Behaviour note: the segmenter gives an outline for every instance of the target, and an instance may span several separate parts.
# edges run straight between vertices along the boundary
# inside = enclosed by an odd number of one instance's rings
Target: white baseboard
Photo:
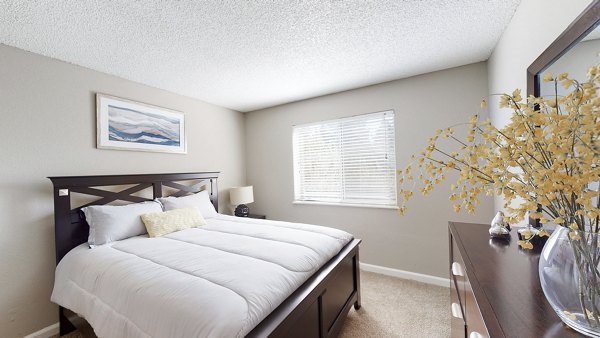
[[[59,324],[58,322],[54,324],[53,324],[38,331],[28,335],[23,338],[48,338],[53,336],[59,334]]]
[[[450,288],[450,281],[449,279],[407,271],[385,267],[370,264],[362,263],[361,261],[360,266],[361,270],[372,272],[399,278],[413,280],[429,284],[446,287]]]

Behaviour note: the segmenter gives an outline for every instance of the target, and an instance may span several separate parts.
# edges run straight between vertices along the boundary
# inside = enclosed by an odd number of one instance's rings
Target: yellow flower
[[[549,236],[548,232],[544,229],[543,229],[539,230],[539,231],[537,235],[540,237],[549,237]]]
[[[500,98],[499,106],[500,108],[504,108],[508,107],[508,101],[509,99],[508,95],[502,95]]]
[[[562,81],[561,84],[565,89],[569,89],[570,87],[574,85],[574,81],[570,79],[566,79]]]
[[[543,80],[544,82],[548,82],[553,81],[553,78],[551,73],[546,73],[545,75],[544,73]]]
[[[399,208],[398,211],[401,216],[405,215],[406,211],[406,207],[404,206],[403,206]]]
[[[459,132],[452,128],[439,129],[429,140],[427,146],[407,169],[399,172],[400,197],[405,200],[413,196],[407,192],[417,189],[425,195],[429,194],[435,186],[444,180],[448,172],[456,172],[456,181],[451,186],[450,200],[455,211],[475,212],[480,202],[479,197],[481,193],[502,195],[511,222],[523,220],[529,212],[531,217],[545,223],[550,221],[570,228],[576,240],[580,234],[574,230],[585,230],[600,217],[600,207],[594,202],[598,195],[600,172],[600,98],[597,91],[600,86],[600,64],[589,69],[589,81],[582,83],[569,79],[567,73],[562,73],[555,78],[549,73],[544,76],[544,81],[554,81],[568,88],[569,92],[559,97],[539,97],[529,96],[524,103],[519,89],[513,91],[511,95],[504,94],[500,95],[499,107],[512,111],[510,122],[501,128],[494,127],[489,120],[481,122],[476,114],[467,123],[456,128],[465,128]],[[519,245],[527,249],[532,244],[526,241]],[[543,229],[538,236],[549,236]],[[480,106],[484,109],[487,103],[484,99]],[[419,171],[413,177],[411,170]],[[447,144],[456,141],[455,146]],[[543,212],[536,211],[539,206]]]
[[[525,230],[521,232],[522,237],[526,239],[527,240],[529,240],[533,235],[533,233],[531,231]]]
[[[533,244],[527,241],[522,240],[518,240],[517,243],[521,248],[530,250],[533,249]]]
[[[543,214],[540,212],[532,212],[531,214],[530,212],[530,217],[534,219],[539,219],[543,217]]]
[[[514,101],[518,102],[522,100],[520,93],[520,89],[515,89],[512,94]]]
[[[577,231],[571,231],[573,232],[569,232],[569,238],[572,240],[581,240],[581,237]]]

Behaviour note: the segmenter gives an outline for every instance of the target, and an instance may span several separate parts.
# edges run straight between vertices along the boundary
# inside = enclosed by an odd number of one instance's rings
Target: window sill
[[[309,201],[293,201],[293,204],[306,205],[315,205],[332,206],[351,207],[355,207],[374,208],[385,209],[398,210],[399,208],[398,206],[380,205],[358,204],[337,203],[331,202]]]

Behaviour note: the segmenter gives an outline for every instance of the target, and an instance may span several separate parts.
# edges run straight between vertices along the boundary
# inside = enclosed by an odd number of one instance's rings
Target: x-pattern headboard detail
[[[86,195],[97,196],[102,198],[79,207],[79,209],[92,205],[101,205],[108,204],[114,201],[120,200],[121,201],[126,201],[136,203],[146,201],[150,199],[131,195],[148,188],[153,185],[150,183],[142,183],[144,184],[139,184],[121,191],[117,192],[108,191],[89,187],[73,187],[70,189],[70,193],[78,193]]]
[[[89,226],[82,215],[81,208],[92,205],[103,205],[118,201],[122,201],[135,203],[146,201],[165,196],[163,186],[176,190],[168,196],[179,197],[198,192],[205,187],[209,192],[210,200],[218,211],[218,193],[217,180],[219,172],[197,172],[195,173],[179,173],[157,174],[127,175],[79,176],[49,177],[54,187],[55,240],[56,248],[56,264],[72,249],[88,240]],[[71,200],[71,193],[101,197],[94,201],[78,207],[72,207]],[[96,187],[109,186],[131,185],[135,185],[117,192],[104,190]],[[152,199],[133,195],[138,192],[152,187]],[[188,186],[176,182],[198,180],[195,184]]]

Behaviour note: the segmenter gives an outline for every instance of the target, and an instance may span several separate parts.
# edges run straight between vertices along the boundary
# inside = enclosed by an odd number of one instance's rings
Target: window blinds
[[[396,168],[395,154],[394,111],[386,111],[296,126],[293,129],[293,145],[295,192],[295,200],[344,204],[382,206],[397,206],[397,200],[395,166]]]

